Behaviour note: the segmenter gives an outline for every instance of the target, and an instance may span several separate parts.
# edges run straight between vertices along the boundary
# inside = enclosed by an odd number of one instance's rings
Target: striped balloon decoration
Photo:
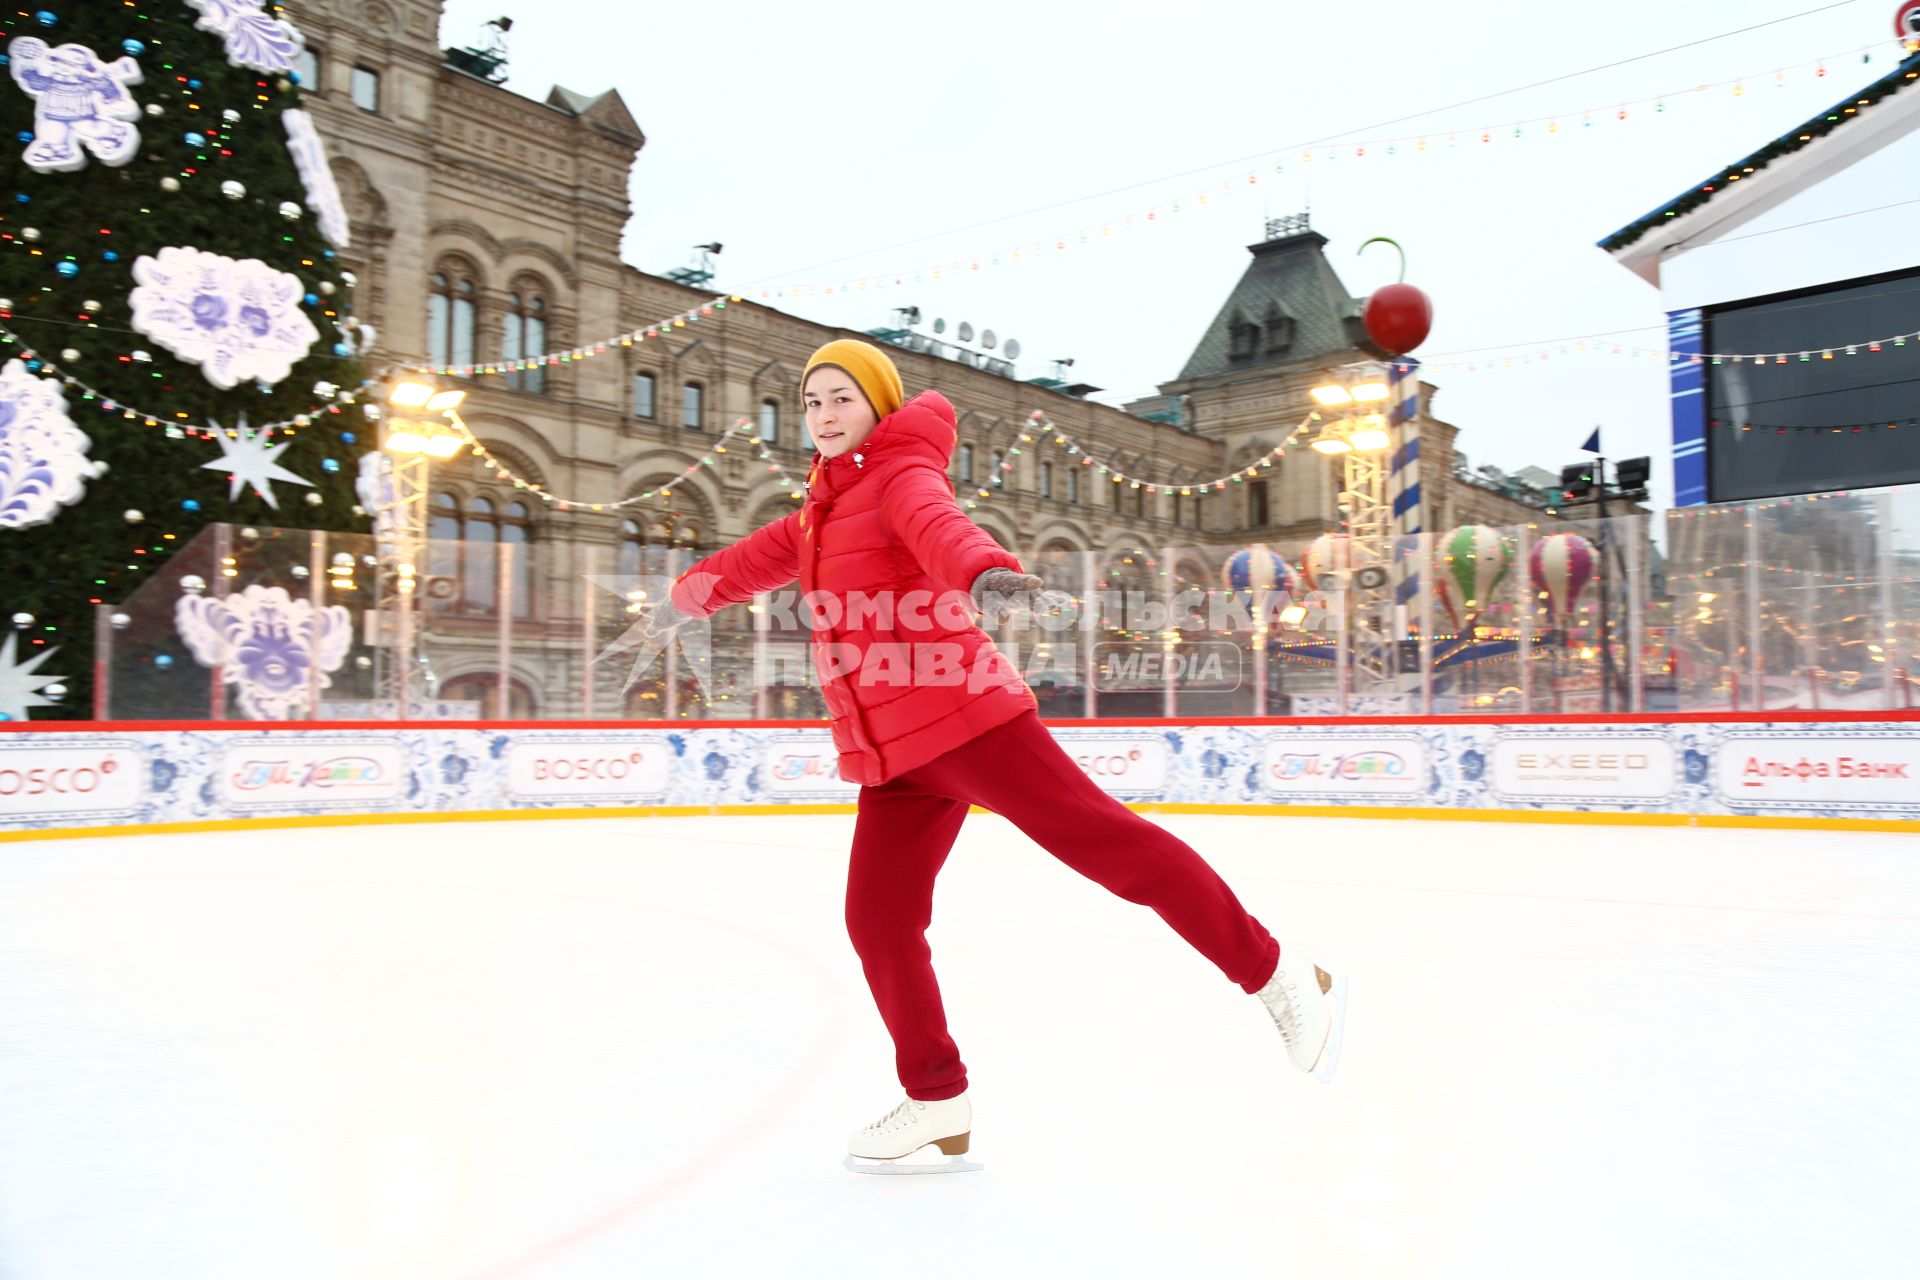
[[[1441,600],[1455,627],[1463,627],[1486,607],[1511,567],[1515,548],[1514,539],[1491,527],[1465,524],[1449,532],[1436,547],[1436,586]]]
[[[1331,589],[1331,575],[1345,571],[1349,566],[1349,534],[1322,533],[1310,543],[1303,554],[1300,567],[1301,576],[1309,590],[1323,592]]]
[[[1222,579],[1225,586],[1241,594],[1250,606],[1254,601],[1253,592],[1258,589],[1291,594],[1294,585],[1292,571],[1280,555],[1264,544],[1255,544],[1232,554],[1223,566]]]
[[[1580,596],[1591,581],[1597,562],[1595,548],[1591,542],[1579,534],[1561,533],[1543,538],[1533,547],[1530,558],[1530,577],[1535,590],[1546,595],[1552,614],[1564,619],[1570,616]]]

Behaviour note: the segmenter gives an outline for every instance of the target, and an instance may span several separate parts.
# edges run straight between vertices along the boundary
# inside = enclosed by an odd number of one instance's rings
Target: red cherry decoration
[[[1367,300],[1363,313],[1363,324],[1370,339],[1389,355],[1402,355],[1412,350],[1426,340],[1431,330],[1433,318],[1431,298],[1422,290],[1404,282],[1405,255],[1398,243],[1386,237],[1373,237],[1360,246],[1361,252],[1372,243],[1385,242],[1401,252],[1402,281],[1379,288]]]

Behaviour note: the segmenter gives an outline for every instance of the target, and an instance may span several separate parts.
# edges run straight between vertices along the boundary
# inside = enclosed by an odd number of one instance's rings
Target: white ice
[[[1326,1088],[1292,1071],[1266,1014],[1150,914],[1076,877],[995,816],[974,814],[942,879],[932,939],[954,1030],[971,1071],[980,1174],[909,1178],[854,1177],[841,1168],[844,1135],[898,1101],[890,1050],[840,926],[848,816],[747,816],[386,826],[0,844],[0,1277],[9,1280],[589,1280],[738,1276],[1195,1277],[1912,1277],[1920,1265],[1920,841],[1897,835],[1183,816],[1156,817],[1198,847],[1282,939],[1351,974],[1353,1011],[1339,1076]]]

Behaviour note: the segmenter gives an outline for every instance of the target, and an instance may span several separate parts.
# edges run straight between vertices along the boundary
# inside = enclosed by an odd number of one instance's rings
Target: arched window
[[[457,582],[460,571],[460,556],[461,520],[458,500],[451,493],[437,492],[432,498],[428,533],[429,541],[426,571],[429,576],[449,578]]]
[[[1248,482],[1249,525],[1257,527],[1269,524],[1268,493],[1267,480],[1261,479]]]
[[[642,549],[645,544],[645,536],[641,526],[630,519],[621,523],[621,540],[617,549],[616,576],[622,579],[632,579],[641,576],[643,563]]]
[[[1112,484],[1112,509],[1117,513],[1122,511],[1124,494],[1128,485],[1123,481]]]
[[[649,372],[638,372],[633,377],[633,416],[650,420],[654,418],[656,410],[656,393],[657,381],[655,375]]]
[[[470,503],[464,533],[461,601],[463,611],[473,613],[492,613],[496,604],[495,574],[497,555],[494,545],[497,539],[494,504],[486,497],[476,497]]]
[[[616,572],[625,577],[673,573],[671,552],[681,553],[681,568],[685,568],[685,556],[698,554],[702,545],[702,518],[695,513],[674,511],[637,514],[621,523],[621,538],[616,557]]]
[[[1068,504],[1078,504],[1080,499],[1080,468],[1074,467],[1067,470],[1067,483],[1066,500]]]
[[[1177,528],[1181,522],[1181,496],[1176,492],[1171,495],[1171,523]]]
[[[1053,496],[1053,464],[1049,461],[1040,463],[1040,477],[1039,494],[1041,498],[1051,500]]]
[[[475,286],[471,278],[457,266],[433,273],[429,298],[429,360],[435,366],[465,365],[473,362],[475,322]]]
[[[1145,507],[1144,500],[1146,493],[1144,486],[1133,490],[1135,497],[1135,518],[1145,518]]]
[[[974,484],[973,446],[969,443],[961,443],[958,450],[959,472],[959,479],[962,484]]]
[[[502,341],[503,361],[536,360],[547,354],[547,325],[545,300],[539,293],[530,290],[524,293],[517,291],[508,294]],[[544,391],[545,365],[537,364],[529,369],[507,373],[505,380],[510,389],[539,393]]]
[[[699,382],[688,382],[683,386],[682,409],[682,424],[685,429],[702,430],[704,417],[704,388]]]
[[[779,404],[775,401],[770,399],[761,401],[759,416],[759,438],[764,443],[777,445],[779,438]]]
[[[1002,470],[1005,458],[1004,451],[995,449],[991,455],[991,470],[988,481],[991,486],[999,487],[1003,485],[1004,472]]]
[[[524,618],[532,616],[532,520],[529,508],[523,502],[515,501],[508,505],[501,522],[501,541],[512,546],[510,572],[510,592],[513,617]]]
[[[475,496],[463,511],[455,495],[440,491],[431,499],[427,575],[448,580],[450,586],[430,587],[429,599],[447,602],[442,607],[468,614],[496,614],[498,606],[498,543],[513,545],[508,588],[514,617],[532,617],[532,515],[527,505],[514,500],[501,511],[489,497]]]

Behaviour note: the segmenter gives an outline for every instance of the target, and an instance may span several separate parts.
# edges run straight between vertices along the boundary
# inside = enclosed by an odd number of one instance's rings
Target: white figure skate
[[[954,1098],[929,1102],[908,1098],[881,1119],[851,1134],[848,1155],[843,1163],[849,1171],[872,1174],[913,1174],[979,1171],[984,1166],[962,1158],[970,1147],[971,1109],[966,1092]]]
[[[1335,978],[1299,952],[1283,950],[1277,970],[1267,984],[1257,993],[1279,1029],[1294,1065],[1324,1083],[1329,1083],[1339,1058],[1347,1006],[1346,979]]]

